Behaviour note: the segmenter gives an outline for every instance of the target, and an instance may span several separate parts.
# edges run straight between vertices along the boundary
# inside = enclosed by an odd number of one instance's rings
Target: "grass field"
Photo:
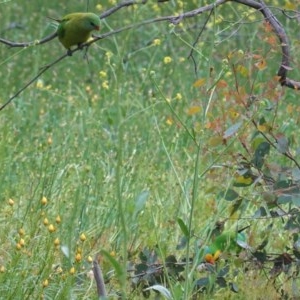
[[[211,282],[210,289],[196,297],[195,282],[204,276],[198,269],[201,245],[209,243],[217,222],[225,222],[225,230],[235,230],[249,224],[247,245],[255,248],[267,239],[266,254],[282,254],[292,249],[296,231],[286,231],[287,219],[272,217],[268,196],[274,197],[266,183],[236,188],[236,171],[247,157],[251,161],[257,129],[251,121],[256,120],[261,127],[271,126],[278,133],[283,133],[290,140],[290,150],[296,157],[299,152],[299,108],[297,91],[284,90],[273,80],[280,62],[280,47],[270,42],[271,34],[264,26],[260,14],[235,4],[229,4],[216,10],[194,49],[193,55],[197,68],[188,56],[208,15],[191,18],[176,26],[163,22],[133,28],[93,44],[88,51],[88,60],[80,50],[51,68],[0,113],[1,203],[0,218],[2,226],[0,234],[0,299],[98,299],[92,271],[92,261],[96,259],[104,273],[108,298],[142,299],[146,278],[135,289],[136,277],[129,270],[141,262],[162,266],[171,254],[180,262],[193,258],[180,272],[180,279],[169,274],[159,284],[166,286],[173,299],[245,299],[262,299],[266,292],[273,299],[278,299],[281,290],[287,295],[297,297],[298,276],[290,270],[274,278],[269,274],[271,268],[248,258],[230,258],[230,269],[226,274],[227,287],[216,284],[217,271],[204,272]],[[70,6],[55,0],[50,2],[13,0],[1,3],[1,37],[17,42],[37,40],[56,30],[47,16],[58,17],[70,12],[86,10],[87,1],[78,1]],[[42,68],[66,52],[56,39],[44,45],[21,48],[10,48],[0,44],[0,103],[4,102],[27,83]],[[159,4],[151,0],[146,4],[122,9],[103,21],[101,33],[162,15],[169,15],[195,8],[198,1],[171,1]],[[290,159],[272,148],[268,156],[268,173],[275,178],[291,178],[286,168],[298,179],[297,169]],[[295,23],[283,18],[293,51],[298,47]],[[99,14],[114,5],[114,1],[90,1],[89,10]],[[236,189],[243,201],[232,201],[219,195],[231,189]],[[296,195],[293,200],[275,204],[288,211],[298,206]],[[293,57],[295,66],[291,74],[297,78],[298,57]],[[245,108],[251,94],[260,100]],[[227,260],[220,260],[219,270],[224,270]],[[231,291],[233,282],[239,289],[238,294]],[[266,216],[257,214],[263,207],[267,210]],[[157,299],[158,295],[152,291],[149,298]]]

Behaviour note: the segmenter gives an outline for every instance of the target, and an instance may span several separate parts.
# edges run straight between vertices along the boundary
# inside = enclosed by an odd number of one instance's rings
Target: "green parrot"
[[[224,232],[220,235],[215,238],[213,242],[210,246],[205,247],[204,252],[204,260],[208,263],[214,264],[217,259],[218,261],[218,259],[223,252],[231,252],[233,251],[238,252],[243,248],[240,246],[243,242],[245,245],[246,241],[246,236],[245,234],[241,232],[236,232],[230,231],[228,232]]]
[[[68,50],[68,54],[71,55],[71,46],[75,45],[79,46],[87,41],[91,36],[92,30],[100,30],[100,17],[93,13],[83,13],[79,12],[77,13],[72,13],[65,16],[60,20],[52,19],[59,23],[57,30],[58,38],[62,45]]]

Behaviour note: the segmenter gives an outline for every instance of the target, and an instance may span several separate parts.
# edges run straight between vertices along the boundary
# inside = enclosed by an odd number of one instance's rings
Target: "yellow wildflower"
[[[172,58],[169,56],[164,57],[164,61],[163,59],[164,64],[168,64],[172,62]]]

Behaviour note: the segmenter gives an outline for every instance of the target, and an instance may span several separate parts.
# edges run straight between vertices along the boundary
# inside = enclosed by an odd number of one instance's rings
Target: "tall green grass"
[[[141,291],[132,292],[127,262],[137,263],[142,249],[157,249],[161,264],[172,253],[179,259],[194,258],[193,264],[187,266],[183,282],[174,282],[171,277],[166,278],[174,299],[192,299],[194,280],[200,276],[196,268],[200,262],[196,255],[199,241],[207,242],[216,222],[227,218],[230,210],[229,203],[217,200],[217,195],[221,190],[228,189],[233,181],[233,153],[244,151],[238,141],[242,133],[225,145],[212,143],[213,132],[209,126],[227,110],[243,114],[241,107],[234,107],[234,102],[225,100],[221,88],[215,86],[219,79],[225,79],[234,87],[236,80],[226,62],[229,53],[241,49],[246,53],[258,52],[268,57],[269,46],[253,36],[261,32],[260,24],[243,25],[236,37],[229,35],[238,24],[218,21],[225,14],[220,7],[193,51],[198,71],[194,73],[194,64],[187,57],[206,16],[201,16],[185,21],[175,28],[166,23],[148,25],[124,32],[94,44],[89,48],[87,61],[79,51],[52,68],[27,89],[4,110],[0,112],[1,203],[0,294],[4,299],[97,299],[96,290],[91,271],[93,258],[98,261],[106,277],[113,276],[106,285],[110,298],[141,299]],[[0,99],[2,104],[37,73],[39,69],[65,52],[56,39],[45,45],[23,49],[10,49],[1,44],[0,74],[1,78]],[[25,28],[6,30],[1,35],[6,38],[17,41],[33,40],[41,37],[52,30],[46,15],[57,17],[67,12],[85,10],[85,1],[70,7],[53,0],[48,8],[39,1],[31,1],[30,5],[19,1],[11,1],[2,5],[1,28],[17,20]],[[149,4],[121,10],[103,22],[103,32],[159,15],[180,12],[180,5],[170,0],[170,4]],[[267,71],[238,77],[238,84],[250,93],[252,83],[248,80],[256,77],[255,94],[264,98],[265,84],[276,72],[277,64],[270,60]],[[292,113],[289,121],[284,119],[285,104],[278,105],[279,126],[291,132],[297,125],[296,112]],[[189,234],[187,248],[175,250],[184,233],[178,223],[178,218],[185,224]],[[236,23],[242,8],[228,5],[224,10]],[[254,287],[265,281],[263,274],[255,273],[249,280]],[[247,296],[248,286],[240,275],[235,278]],[[286,100],[297,108],[295,93],[287,92]],[[220,126],[230,127],[235,120],[229,118],[220,120]],[[242,222],[234,219],[227,223],[228,228],[234,228]],[[242,64],[248,69],[255,61],[247,58]],[[199,88],[193,85],[199,77],[206,80]],[[253,191],[250,187],[242,192],[245,197],[251,197]],[[90,11],[96,11],[97,2],[90,2]],[[103,8],[111,7],[109,1],[103,1]],[[251,128],[246,126],[245,131],[250,136]],[[195,1],[184,5],[196,7]],[[198,113],[190,109],[195,106],[199,108]],[[264,112],[264,108],[258,107],[258,114]],[[222,292],[215,297],[224,299]],[[260,224],[253,225],[259,231]],[[258,231],[255,239],[260,240]]]

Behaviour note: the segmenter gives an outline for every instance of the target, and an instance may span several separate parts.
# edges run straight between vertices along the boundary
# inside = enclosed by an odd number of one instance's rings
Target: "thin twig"
[[[196,39],[192,45],[191,51],[190,52],[187,58],[189,59],[190,58],[192,59],[194,66],[194,70],[196,75],[197,73],[197,67],[195,59],[193,55],[195,47],[198,42],[199,41],[202,34],[213,12],[213,9],[212,9],[209,14],[205,21],[205,22],[200,31]]]
[[[103,19],[111,15],[120,9],[124,7],[128,7],[137,4],[144,4],[148,1],[146,0],[138,1],[132,0],[128,0],[130,1],[124,1],[120,3],[108,10],[104,12],[100,15],[100,18]]]
[[[28,87],[34,82],[44,73],[50,68],[54,65],[56,64],[63,59],[69,55],[65,54],[50,64],[43,67],[39,73],[35,76],[26,84],[11,97],[2,105],[0,107],[0,111],[1,111],[14,99],[18,96]]]

